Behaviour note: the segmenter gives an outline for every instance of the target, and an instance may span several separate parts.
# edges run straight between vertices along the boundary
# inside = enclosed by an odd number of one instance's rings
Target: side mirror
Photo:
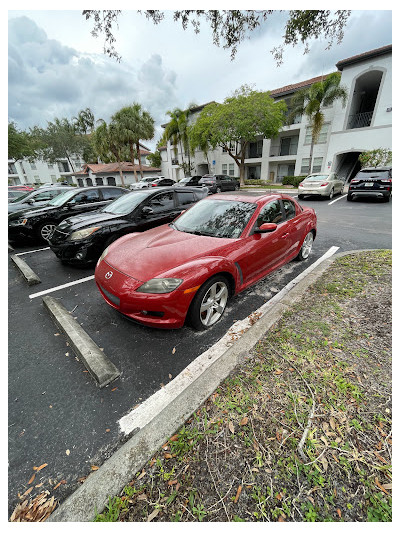
[[[29,199],[28,199],[26,203],[30,204],[30,205],[34,204],[34,200],[31,198]]]
[[[144,206],[141,213],[142,217],[145,217],[154,213],[153,209],[147,206]]]
[[[255,229],[254,232],[255,233],[266,233],[275,231],[277,227],[277,224],[275,223],[265,223],[260,226],[260,227]]]

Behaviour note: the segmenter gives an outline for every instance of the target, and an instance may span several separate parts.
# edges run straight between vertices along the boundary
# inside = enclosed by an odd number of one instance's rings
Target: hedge
[[[282,185],[291,185],[295,187],[298,187],[299,183],[304,180],[306,176],[305,175],[303,176],[285,176],[282,181]]]

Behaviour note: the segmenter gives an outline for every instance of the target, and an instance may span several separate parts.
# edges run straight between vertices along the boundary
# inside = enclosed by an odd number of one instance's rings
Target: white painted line
[[[50,249],[50,247],[48,247],[44,248],[35,250],[28,251],[15,254],[13,255],[19,256],[32,253],[38,252]]]
[[[334,200],[328,203],[328,205],[331,205],[336,202],[346,197],[348,195],[344,195],[342,196],[341,196]]]
[[[51,288],[40,292],[29,295],[29,298],[32,299],[52,292],[78,284],[94,279],[94,275],[92,275],[85,278],[82,278],[75,281]]]

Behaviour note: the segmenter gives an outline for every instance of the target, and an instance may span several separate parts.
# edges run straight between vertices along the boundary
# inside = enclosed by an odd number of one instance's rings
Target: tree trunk
[[[129,146],[131,158],[131,161],[133,166],[135,182],[138,182],[136,168],[134,159],[133,144],[134,143],[130,143]],[[139,160],[140,162],[140,158],[139,156]]]
[[[118,167],[121,180],[121,183],[124,188],[125,186],[123,175],[122,172],[122,166],[120,161],[118,159]]]
[[[308,170],[308,174],[311,174],[312,165],[313,151],[314,146],[314,142],[315,141],[311,140],[310,151],[309,166]]]
[[[139,166],[141,177],[142,180],[143,178],[143,173],[141,160],[140,153],[140,148],[139,141],[136,145],[137,152],[138,156]]]

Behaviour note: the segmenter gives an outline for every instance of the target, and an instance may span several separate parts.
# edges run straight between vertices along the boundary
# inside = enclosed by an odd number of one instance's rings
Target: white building
[[[391,134],[392,130],[392,44],[368,52],[339,61],[336,66],[342,74],[341,84],[348,88],[348,100],[345,107],[338,101],[331,106],[323,109],[325,120],[318,141],[314,146],[312,166],[312,172],[333,170],[348,180],[359,170],[358,156],[361,152],[377,148],[392,148]],[[308,170],[311,140],[311,132],[307,117],[303,116],[295,119],[292,124],[283,127],[278,137],[269,140],[260,136],[256,142],[250,143],[245,161],[245,179],[255,178],[280,183],[285,176],[306,174]],[[203,175],[207,173],[220,173],[239,177],[239,170],[230,155],[219,148],[206,155],[197,150],[191,161],[193,165],[192,175]],[[162,174],[176,180],[183,177],[183,172],[178,166],[182,161],[182,155],[178,148],[177,156],[174,149],[168,142],[167,146],[161,148],[162,162],[161,168]],[[308,87],[327,76],[323,75],[271,91],[271,96],[277,100],[285,100],[289,109],[291,97],[298,89]],[[192,109],[191,121],[194,121],[205,105]],[[183,154],[185,162],[189,161],[188,154]]]

